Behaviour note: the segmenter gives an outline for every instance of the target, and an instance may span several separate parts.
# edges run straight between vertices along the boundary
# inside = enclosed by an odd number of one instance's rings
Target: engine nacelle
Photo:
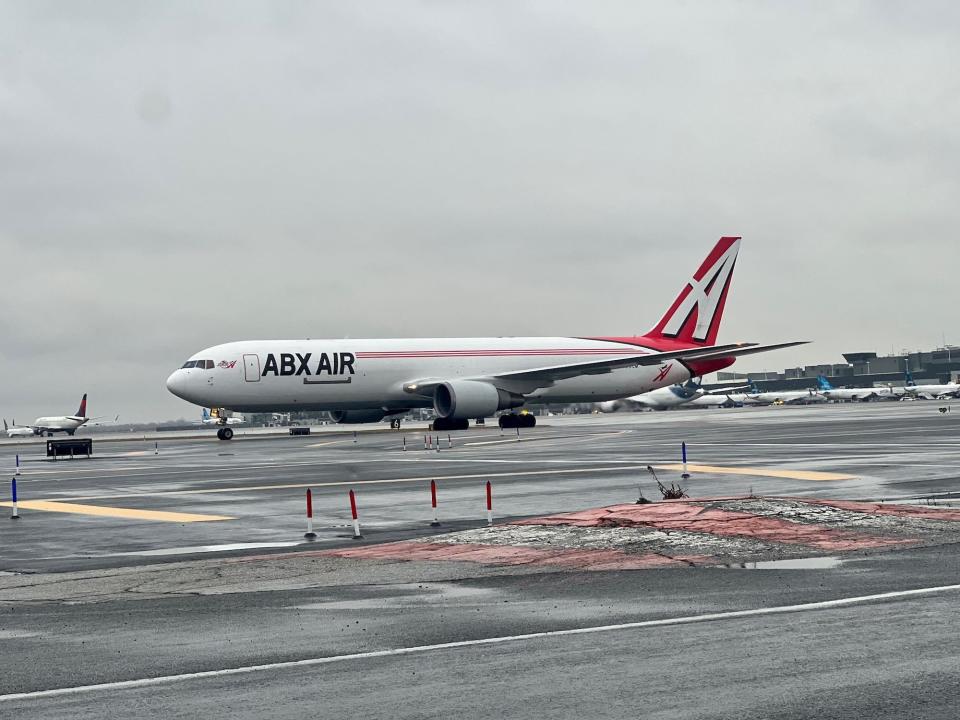
[[[334,422],[340,424],[352,424],[373,423],[380,422],[386,415],[385,411],[378,409],[364,409],[362,410],[332,411],[329,414]]]
[[[524,397],[495,387],[487,382],[467,380],[440,383],[434,391],[434,408],[438,416],[445,418],[468,419],[493,416],[497,411],[522,406],[525,401]]]

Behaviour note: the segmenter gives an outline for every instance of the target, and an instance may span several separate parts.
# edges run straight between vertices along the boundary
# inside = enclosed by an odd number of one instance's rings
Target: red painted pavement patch
[[[414,560],[453,561],[473,562],[490,565],[523,565],[556,566],[571,569],[594,570],[617,570],[644,569],[712,564],[711,558],[704,556],[685,556],[669,557],[657,554],[629,554],[616,550],[581,550],[567,549],[549,550],[524,546],[406,542],[402,541],[360,548],[350,548],[322,551],[316,555],[333,557],[406,561]]]
[[[655,529],[704,533],[720,537],[744,537],[770,543],[802,545],[824,551],[847,551],[910,544],[914,540],[899,538],[883,538],[769,517],[754,515],[749,513],[707,508],[692,502],[668,502],[646,505],[623,505],[518,521],[516,525],[569,525],[577,527],[647,527]]]

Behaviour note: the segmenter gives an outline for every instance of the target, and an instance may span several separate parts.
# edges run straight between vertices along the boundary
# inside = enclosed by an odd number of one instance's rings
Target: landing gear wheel
[[[498,420],[501,429],[528,428],[533,428],[536,424],[536,417],[531,414],[522,414],[508,413],[510,414],[501,415]]]
[[[231,440],[234,434],[232,429],[228,427],[225,427],[218,429],[217,434],[218,439],[223,440]]]

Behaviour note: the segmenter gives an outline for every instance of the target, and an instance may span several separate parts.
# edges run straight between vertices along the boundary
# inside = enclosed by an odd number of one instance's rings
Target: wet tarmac
[[[693,411],[542,419],[538,429],[501,432],[494,426],[441,436],[441,450],[423,448],[423,431],[317,432],[307,438],[255,434],[226,443],[211,438],[96,438],[94,459],[51,462],[42,457],[43,443],[0,443],[0,467],[14,468],[14,453],[21,454],[19,519],[0,524],[0,657],[0,712],[60,717],[299,717],[305,714],[376,717],[433,717],[485,713],[507,717],[732,717],[954,717],[959,698],[960,643],[950,628],[960,604],[960,568],[950,522],[935,520],[900,530],[898,517],[830,505],[829,530],[912,542],[772,556],[751,539],[735,538],[748,552],[705,543],[711,563],[634,570],[406,557],[356,559],[337,551],[401,543],[580,543],[592,529],[539,525],[537,538],[491,540],[486,528],[485,483],[492,483],[496,528],[531,529],[520,520],[629,504],[658,496],[648,464],[663,482],[679,482],[692,497],[748,497],[712,513],[751,513],[768,523],[808,522],[814,499],[903,502],[956,512],[951,494],[960,491],[960,414],[936,412],[940,403],[913,402]],[[316,541],[305,542],[304,493],[313,491]],[[348,490],[356,490],[364,539],[353,541]],[[441,528],[431,528],[429,480],[437,482]],[[687,442],[692,477],[680,480],[680,441]],[[644,537],[662,556],[665,540]]]

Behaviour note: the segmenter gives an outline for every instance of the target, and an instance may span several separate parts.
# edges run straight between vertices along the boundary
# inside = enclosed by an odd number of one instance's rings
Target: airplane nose
[[[166,385],[169,392],[182,399],[189,400],[186,396],[186,391],[187,379],[186,374],[182,370],[178,369],[167,378]]]

